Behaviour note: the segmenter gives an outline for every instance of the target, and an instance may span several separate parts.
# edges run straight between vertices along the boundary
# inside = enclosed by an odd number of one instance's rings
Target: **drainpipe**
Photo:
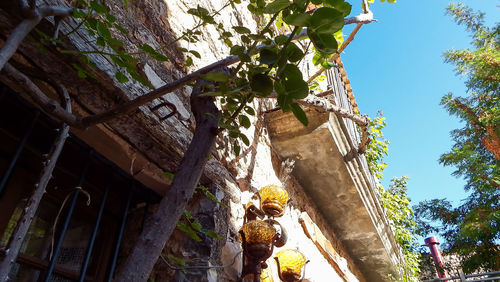
[[[429,248],[434,261],[436,266],[437,272],[439,276],[439,278],[446,278],[450,277],[447,272],[444,268],[444,260],[442,256],[438,246],[439,244],[438,238],[433,236],[425,239],[425,243]]]

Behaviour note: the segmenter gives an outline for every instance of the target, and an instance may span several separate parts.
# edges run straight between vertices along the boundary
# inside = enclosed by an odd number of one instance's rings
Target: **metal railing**
[[[458,276],[454,276],[445,278],[439,278],[430,280],[426,280],[423,282],[429,282],[450,281],[458,281],[462,282],[465,281],[487,281],[500,282],[500,271],[488,272],[473,274],[471,274],[465,275],[461,269],[459,269],[458,272]],[[474,279],[469,279],[469,278],[473,278]]]
[[[333,94],[330,96],[331,102],[347,110],[352,113],[354,113],[354,108],[350,101],[348,93],[340,72],[337,68],[332,68],[325,71],[327,80],[327,84],[328,90],[332,90]],[[357,126],[351,119],[345,118],[341,118],[345,126],[345,130],[343,129],[344,133],[349,140],[351,148],[357,149],[361,141],[361,136]],[[377,182],[371,173],[365,156],[362,154],[358,156],[359,160],[359,163],[372,187],[374,190],[377,186]]]

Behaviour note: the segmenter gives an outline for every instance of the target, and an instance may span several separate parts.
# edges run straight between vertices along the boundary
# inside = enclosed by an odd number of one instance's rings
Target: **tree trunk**
[[[191,108],[196,120],[196,128],[191,142],[185,154],[179,169],[174,178],[171,186],[159,205],[158,209],[152,216],[141,234],[139,239],[134,249],[116,276],[115,281],[146,281],[163,249],[165,244],[169,238],[186,208],[188,202],[192,197],[196,186],[201,176],[205,165],[214,146],[217,133],[218,121],[213,116],[219,117],[220,114],[211,97],[197,97],[201,92],[201,86],[208,83],[205,81],[200,81],[191,95]]]

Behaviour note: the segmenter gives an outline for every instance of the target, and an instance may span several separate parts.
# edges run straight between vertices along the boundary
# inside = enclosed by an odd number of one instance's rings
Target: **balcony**
[[[388,281],[388,273],[399,277],[397,264],[403,261],[401,252],[395,240],[387,218],[376,193],[377,181],[370,172],[365,156],[349,153],[356,151],[361,138],[355,123],[349,119],[337,117],[334,113],[320,113],[311,108],[305,109],[310,124],[305,128],[291,113],[276,111],[266,113],[266,118],[272,145],[282,159],[291,158],[295,160],[294,176],[316,205],[319,210],[335,232],[336,237],[340,240],[364,275],[367,281]],[[344,72],[334,68],[326,72],[328,87],[333,93],[326,97],[331,102],[352,112],[356,107]]]

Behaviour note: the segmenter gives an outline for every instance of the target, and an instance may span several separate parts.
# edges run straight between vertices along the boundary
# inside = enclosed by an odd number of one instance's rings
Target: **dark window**
[[[49,281],[73,281],[79,279],[98,216],[101,204],[108,188],[107,198],[103,210],[101,220],[86,272],[85,281],[103,281],[109,278],[116,262],[116,250],[120,244],[120,232],[123,219],[131,207],[149,200],[150,190],[133,181],[130,176],[74,137],[70,137],[66,142],[49,184],[28,232],[15,266],[11,269],[10,276],[11,281],[44,281],[52,258],[57,253]],[[49,150],[56,136],[55,130],[59,125],[42,114],[34,121],[36,110],[23,99],[4,86],[0,84],[0,177],[5,178],[19,145],[28,131],[29,135],[4,186],[0,188],[0,249],[6,246],[38,179],[42,167],[43,157]],[[63,231],[63,226],[78,184],[83,179],[81,186],[85,192],[79,192],[67,229]],[[58,249],[57,244],[62,232],[66,232]],[[87,195],[90,195],[90,205],[87,205]]]

